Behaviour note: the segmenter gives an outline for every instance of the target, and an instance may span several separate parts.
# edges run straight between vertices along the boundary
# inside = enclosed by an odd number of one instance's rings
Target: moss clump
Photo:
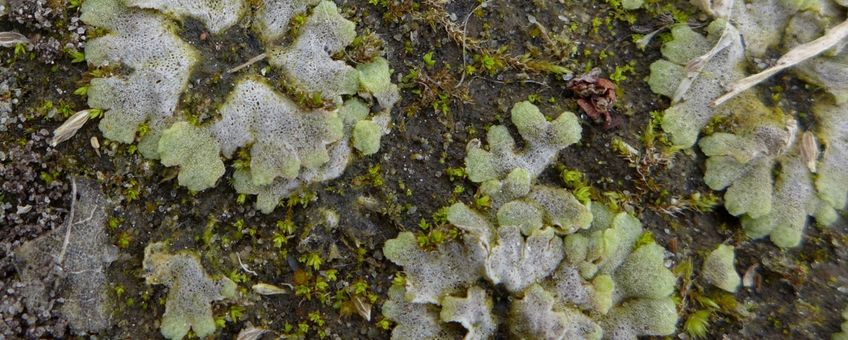
[[[147,122],[152,129],[159,131],[167,125],[166,121],[173,117],[181,94],[186,88],[191,69],[199,62],[199,53],[176,35],[176,26],[162,15],[153,12],[127,7],[119,0],[91,0],[83,2],[81,20],[90,25],[105,29],[110,33],[87,42],[85,49],[86,59],[91,66],[98,67],[124,65],[134,71],[127,75],[92,79],[88,92],[88,106],[106,111],[98,126],[106,138],[125,143],[132,143],[141,124]]]
[[[699,133],[715,115],[726,115],[735,111],[734,103],[727,103],[714,109],[709,103],[724,93],[724,85],[744,77],[744,47],[737,29],[725,21],[716,20],[708,28],[709,36],[705,37],[695,32],[685,24],[676,25],[672,29],[673,39],[662,46],[662,54],[667,59],[658,61],[651,65],[651,75],[648,82],[654,92],[672,98],[672,105],[663,114],[662,129],[671,135],[671,140],[674,145],[688,147],[696,143]],[[702,69],[696,71],[693,78],[688,77],[690,73],[686,71],[686,65],[694,58],[708,53],[714,44],[721,44],[725,47],[708,60],[703,62]]]
[[[636,244],[643,230],[637,219],[625,213],[614,214],[600,204],[591,205],[600,217],[594,221],[588,207],[576,204],[586,210],[562,210],[555,214],[559,219],[548,219],[550,207],[535,200],[532,193],[559,189],[536,186],[528,196],[502,204],[497,213],[485,214],[458,202],[448,209],[447,220],[465,233],[461,238],[448,241],[433,250],[421,249],[413,234],[406,232],[387,242],[384,251],[386,257],[404,268],[407,278],[405,282],[404,295],[391,296],[387,304],[393,312],[388,317],[398,323],[392,336],[395,340],[404,337],[421,338],[444,332],[444,322],[458,322],[468,329],[468,336],[489,337],[499,325],[507,326],[515,336],[523,338],[635,338],[640,335],[668,335],[674,332],[678,315],[672,299],[676,278],[664,265],[664,249],[652,241]],[[492,314],[490,293],[473,283],[481,277],[494,284],[501,285],[516,298],[510,302],[509,320],[497,320]],[[559,220],[581,220],[582,215],[588,215],[588,225],[582,228],[559,229],[551,222]],[[430,321],[423,323],[405,317],[406,313],[413,313]],[[442,322],[432,323],[438,315]],[[478,301],[472,307],[469,301]],[[559,233],[568,234],[564,239]]]
[[[847,307],[843,310],[842,315],[843,322],[841,325],[841,332],[834,333],[832,336],[832,340],[848,340],[848,307]]]
[[[219,157],[220,149],[214,137],[205,130],[191,125],[185,122],[178,122],[162,132],[158,145],[158,151],[162,164],[166,166],[180,166],[184,170],[180,172],[178,179],[179,183],[191,190],[197,191],[214,186],[216,182],[225,172],[224,164]],[[191,154],[178,152],[180,150],[192,150]]]
[[[445,242],[436,250],[421,249],[412,233],[404,233],[386,243],[384,252],[389,259],[404,268],[406,275],[405,287],[392,287],[406,292],[402,295],[394,294],[386,304],[392,313],[385,315],[398,323],[392,338],[427,338],[445,331],[444,322],[458,322],[468,329],[468,336],[490,336],[501,324],[519,338],[615,338],[634,339],[640,335],[670,335],[676,330],[677,312],[672,299],[676,278],[664,265],[664,249],[653,242],[636,244],[643,230],[638,220],[625,213],[613,214],[599,204],[593,205],[598,214],[614,216],[597,220],[590,227],[562,238],[549,223],[524,225],[510,224],[511,218],[497,218],[478,212],[458,203],[450,208],[447,220],[465,232],[462,238]],[[516,298],[510,302],[509,320],[498,320],[492,316],[491,293],[474,284],[481,276],[493,284],[500,284]],[[541,220],[542,212],[538,211],[529,220]],[[407,313],[418,315],[414,320],[403,316]],[[511,201],[502,207],[514,207]],[[438,316],[442,322],[433,322]]]
[[[389,132],[392,108],[399,98],[398,87],[390,82],[391,70],[386,59],[377,57],[364,64],[352,65],[332,57],[352,43],[356,35],[355,24],[342,16],[333,1],[299,1],[262,0],[252,6],[241,0],[214,1],[90,0],[82,8],[84,22],[110,32],[86,45],[87,60],[95,67],[122,65],[133,71],[129,74],[93,79],[89,90],[89,106],[105,110],[100,125],[105,137],[132,144],[141,125],[148,130],[138,143],[145,158],[161,158],[166,166],[180,166],[179,182],[195,192],[213,187],[224,172],[218,148],[227,159],[241,149],[249,149],[250,163],[241,163],[232,180],[240,194],[258,194],[257,207],[264,212],[270,213],[281,199],[306,184],[324,181],[341,176],[356,148],[365,156],[378,152],[381,137]],[[318,109],[303,107],[304,101],[280,93],[257,75],[239,76],[234,88],[213,119],[202,123],[176,110],[192,70],[200,61],[199,53],[177,35],[178,21],[186,17],[198,18],[212,34],[221,33],[244,16],[254,16],[254,28],[264,41],[268,62],[284,76],[285,88],[326,105]],[[275,46],[288,31],[290,18],[298,15],[304,18],[290,46]],[[252,68],[235,68],[230,72],[251,73]],[[191,128],[185,122],[195,122]]]
[[[469,143],[466,170],[470,180],[483,183],[480,191],[497,196],[485,214],[462,203],[453,204],[447,211],[447,221],[463,232],[462,236],[445,241],[435,249],[422,249],[412,233],[404,232],[394,239],[387,241],[383,251],[388,259],[403,267],[407,278],[397,290],[404,290],[405,294],[391,294],[385,305],[391,310],[386,316],[398,323],[391,338],[428,338],[444,333],[446,322],[460,322],[468,331],[465,338],[485,338],[498,334],[497,327],[504,325],[516,338],[612,338],[633,339],[642,335],[670,335],[675,331],[678,316],[672,299],[676,278],[664,265],[664,249],[652,241],[636,243],[643,231],[641,222],[626,213],[615,214],[601,204],[581,203],[568,190],[531,183],[561,149],[579,140],[580,128],[572,114],[563,114],[553,122],[547,122],[535,106],[526,101],[513,107],[512,120],[527,143],[525,150],[516,150],[513,141],[505,127],[497,126],[488,131],[489,151],[481,149],[478,141]],[[502,285],[511,296],[508,320],[497,320],[492,312],[491,293],[474,284],[482,278],[495,285]]]
[[[465,161],[468,178],[477,183],[502,179],[516,169],[524,169],[530,174],[530,178],[534,178],[545,169],[560,150],[579,141],[582,131],[577,118],[573,113],[565,112],[552,122],[548,122],[536,106],[526,101],[515,104],[511,112],[512,122],[517,128],[521,136],[525,139],[526,147],[522,150],[516,149],[515,143],[506,126],[494,126],[489,129],[487,136],[489,150],[482,149],[480,141],[475,139],[469,142]]]
[[[848,75],[848,52],[837,48],[802,63],[793,68],[801,79],[821,87],[830,95],[817,97],[811,131],[802,131],[798,121],[809,122],[807,118],[788,116],[778,109],[768,107],[760,98],[762,93],[755,87],[716,107],[709,104],[726,90],[726,85],[747,75],[745,64],[763,56],[768,49],[787,50],[822,36],[825,28],[843,20],[832,10],[827,10],[813,2],[756,1],[734,3],[733,8],[702,8],[708,13],[717,17],[708,27],[709,37],[703,37],[684,25],[672,28],[673,39],[662,46],[664,59],[653,63],[649,83],[653,91],[672,98],[672,106],[664,112],[662,127],[672,135],[672,142],[685,148],[698,142],[698,134],[708,121],[723,120],[720,126],[709,128],[710,135],[701,139],[698,145],[707,156],[705,181],[713,190],[725,190],[725,209],[740,218],[747,235],[756,238],[768,236],[779,247],[795,247],[800,244],[810,215],[823,225],[833,225],[839,218],[839,211],[845,210],[848,193],[848,179],[842,170],[848,165],[848,152],[841,147],[848,135],[843,104],[848,97],[844,80]],[[778,103],[790,100],[773,97]]]
[[[735,269],[735,256],[734,247],[721,244],[707,256],[704,262],[702,275],[706,281],[715,286],[731,293],[735,293],[741,283],[741,279]]]
[[[189,253],[181,253],[173,254],[168,252],[166,243],[151,243],[146,247],[143,265],[147,284],[163,284],[169,288],[166,304],[160,327],[161,334],[167,339],[182,339],[190,329],[201,338],[214,334],[216,327],[212,312],[211,302],[235,297],[236,284],[228,278],[215,279],[207,275],[196,255]]]
[[[482,273],[482,269],[479,265],[482,261],[482,255],[478,249],[469,247],[457,242],[449,242],[440,246],[435,251],[428,251],[420,248],[415,236],[409,232],[402,232],[394,239],[387,241],[383,248],[383,252],[388,259],[401,266],[409,267],[406,272],[405,300],[414,303],[437,303],[449,294],[460,292],[462,287],[476,281]]]

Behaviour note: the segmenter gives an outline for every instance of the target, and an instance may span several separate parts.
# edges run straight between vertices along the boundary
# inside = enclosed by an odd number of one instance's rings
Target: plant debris
[[[622,122],[620,116],[612,117],[612,111],[616,101],[616,85],[608,79],[600,77],[601,71],[599,68],[594,68],[590,72],[580,75],[569,81],[567,87],[578,96],[577,104],[592,120],[597,121],[602,118],[604,123],[604,129],[608,130],[619,126]]]

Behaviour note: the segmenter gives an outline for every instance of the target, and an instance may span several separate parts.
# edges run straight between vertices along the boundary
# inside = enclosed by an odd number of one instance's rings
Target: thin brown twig
[[[267,58],[267,53],[262,53],[252,58],[246,62],[231,69],[226,72],[229,74],[235,73],[237,72]]]

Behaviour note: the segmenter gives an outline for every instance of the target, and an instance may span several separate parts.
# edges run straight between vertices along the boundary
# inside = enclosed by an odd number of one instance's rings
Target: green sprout
[[[684,324],[684,329],[687,334],[694,338],[705,338],[708,332],[709,324],[710,326],[709,319],[712,314],[710,310],[699,310],[689,315],[687,319]]]
[[[77,88],[73,93],[76,95],[80,96],[85,97],[88,95],[89,87],[88,85],[87,85]]]
[[[703,194],[699,192],[693,192],[688,200],[691,207],[695,210],[702,213],[707,213],[712,211],[719,203],[719,198],[714,193],[710,192]]]
[[[591,187],[587,186],[583,186],[573,190],[573,194],[580,202],[584,204],[588,204],[591,200],[592,190],[591,192]]]
[[[306,300],[311,300],[311,294],[312,290],[309,286],[305,285],[295,285],[295,294],[296,296],[300,296],[306,298]]]
[[[636,249],[642,246],[650,244],[655,243],[654,237],[652,232],[650,231],[644,231],[637,240],[634,245],[634,249]]]
[[[423,60],[425,64],[429,67],[431,67],[435,65],[436,61],[434,58],[434,51],[430,51],[423,56]]]
[[[393,278],[392,283],[393,285],[398,286],[405,286],[406,284],[406,277],[402,275],[399,273]]]
[[[582,203],[587,204],[591,201],[592,191],[591,187],[586,179],[586,176],[581,171],[572,169],[563,168],[560,174],[560,176],[567,188],[571,189],[575,197]]]
[[[624,74],[627,73],[634,74],[635,68],[632,64],[628,64],[624,66],[616,66],[614,72],[610,75],[610,79],[617,84],[619,84],[623,81],[629,78]]]
[[[227,275],[229,279],[236,283],[244,283],[248,281],[248,278],[246,274],[237,269],[236,269],[232,271]]]
[[[487,208],[491,207],[491,199],[489,195],[483,195],[481,196],[476,198],[475,201],[475,206],[479,208]]]
[[[114,287],[114,289],[115,293],[118,298],[121,298],[125,293],[125,288],[121,285],[119,284]]]
[[[323,326],[325,322],[322,317],[320,313],[321,312],[315,311],[308,313],[308,316],[309,320],[315,324],[320,327],[324,327]]]
[[[147,135],[150,131],[150,126],[146,123],[142,123],[138,128],[138,132],[137,132],[139,137],[143,137]]]
[[[117,244],[117,246],[122,249],[127,249],[129,246],[131,242],[132,238],[130,234],[126,232],[123,232],[118,235]]]
[[[427,220],[422,218],[419,222],[418,226],[423,230],[427,231],[426,230],[430,229],[431,225],[430,224]]]
[[[467,175],[464,167],[452,167],[445,169],[445,173],[449,176],[449,180],[451,181],[455,181],[457,179],[463,179],[467,177]]]
[[[272,241],[275,248],[282,248],[283,245],[287,244],[288,238],[284,235],[276,233],[275,232]]]
[[[97,119],[102,117],[104,113],[104,110],[95,108],[89,110],[89,118],[92,119]]]
[[[308,267],[312,267],[315,271],[320,270],[321,265],[322,263],[322,259],[321,259],[319,254],[315,253],[310,253],[300,257],[299,260],[300,262],[305,264]]]
[[[233,322],[238,322],[241,318],[245,312],[245,308],[237,305],[234,305],[229,308],[228,314],[230,318]]]
[[[351,285],[351,289],[352,289],[354,295],[361,295],[365,293],[367,291],[368,285],[365,281],[360,279],[355,282]]]
[[[19,43],[15,45],[14,54],[14,55],[16,58],[22,56],[26,54],[26,45],[23,43]]]
[[[67,53],[70,58],[72,63],[78,63],[85,62],[86,58],[84,52],[72,50],[67,50]]]
[[[118,217],[113,216],[108,219],[108,225],[111,230],[116,230],[123,222],[123,220],[122,219]]]
[[[293,221],[289,220],[291,219],[287,219],[285,220],[281,220],[276,223],[277,228],[281,231],[286,235],[293,235],[296,229],[296,226]]]

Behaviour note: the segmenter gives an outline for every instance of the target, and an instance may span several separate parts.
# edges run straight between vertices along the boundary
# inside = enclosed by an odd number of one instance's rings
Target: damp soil
[[[636,22],[619,21],[607,1],[493,1],[457,0],[451,2],[398,0],[380,1],[337,1],[345,16],[357,23],[358,33],[368,29],[384,39],[385,56],[394,71],[393,80],[402,86],[402,99],[392,112],[394,128],[382,141],[380,153],[354,159],[342,177],[303,189],[267,216],[254,210],[251,196],[243,200],[223,179],[216,188],[193,194],[177,185],[174,170],[138,156],[133,147],[103,140],[93,120],[72,139],[54,148],[48,145],[47,133],[60,125],[66,114],[87,108],[83,98],[72,93],[90,77],[84,63],[72,63],[69,55],[45,65],[32,51],[17,56],[12,48],[0,49],[0,61],[14,73],[22,93],[13,113],[23,118],[0,135],[1,204],[9,205],[5,215],[27,205],[34,207],[20,217],[1,220],[0,290],[6,303],[0,313],[0,338],[68,337],[70,333],[57,308],[45,311],[26,310],[17,291],[18,278],[12,251],[23,242],[34,239],[65,218],[70,204],[69,177],[79,175],[97,179],[113,203],[108,234],[122,250],[108,272],[115,327],[98,335],[104,338],[156,338],[167,289],[145,284],[141,267],[145,245],[167,239],[174,249],[198,250],[207,272],[232,277],[244,293],[257,283],[313,287],[318,280],[329,281],[326,290],[308,296],[291,293],[215,304],[215,314],[222,327],[215,337],[232,338],[249,324],[282,333],[301,324],[311,327],[307,337],[353,338],[384,339],[391,333],[379,327],[380,307],[399,268],[382,256],[382,244],[402,230],[420,231],[419,224],[456,201],[474,202],[477,185],[465,179],[449,177],[449,169],[462,167],[466,144],[495,124],[509,124],[509,110],[516,101],[532,100],[548,118],[570,110],[582,117],[583,140],[560,153],[556,163],[539,178],[540,183],[563,186],[560,171],[566,168],[583,172],[599,201],[615,193],[621,207],[636,214],[659,243],[671,251],[671,265],[691,259],[697,269],[704,254],[722,242],[736,246],[738,272],[756,266],[756,286],[741,289],[735,297],[744,313],[719,313],[710,320],[708,338],[822,339],[839,330],[842,309],[848,302],[848,251],[844,225],[828,229],[809,227],[802,247],[784,252],[765,240],[746,240],[738,221],[718,206],[711,209],[671,209],[694,194],[715,195],[702,182],[704,157],[696,151],[681,151],[650,167],[641,167],[612,150],[613,139],[620,139],[644,153],[662,153],[661,147],[647,150],[642,138],[654,112],[668,107],[668,101],[652,93],[645,81],[651,63],[659,58],[660,36],[641,51],[633,41],[634,26],[660,27],[662,20],[656,10],[636,10]],[[235,78],[213,76],[263,52],[259,42],[246,28],[237,27],[218,37],[206,36],[198,22],[186,21],[181,33],[205,55],[220,55],[194,72],[192,82],[199,90],[183,99],[183,108],[206,112],[220,104]],[[616,80],[618,100],[612,113],[622,122],[610,130],[581,113],[566,80],[596,67],[608,78],[618,69],[629,68]],[[446,19],[488,51],[546,61],[568,68],[571,72],[552,74],[511,65],[487,69],[478,51],[463,45],[446,28]],[[1,29],[48,36],[64,42],[71,38],[64,28],[78,12],[60,5],[55,27],[37,29],[0,19]],[[351,286],[364,284],[373,304],[370,323],[349,309]],[[769,86],[782,86],[786,97],[799,99],[789,110],[805,111],[806,88],[790,80],[777,77]],[[340,226],[331,230],[310,227],[324,208],[337,212]],[[687,338],[682,321],[700,306],[691,301],[682,306],[679,338]],[[319,270],[309,269],[301,258],[319,252],[324,260]],[[279,222],[290,219],[298,228],[281,242]],[[713,292],[695,279],[689,288],[706,296]],[[685,1],[672,8],[683,13],[695,13]],[[244,72],[259,72],[267,64],[259,63]],[[15,183],[32,190],[6,190]],[[496,294],[495,300],[507,304],[505,294]],[[690,299],[689,291],[682,287],[678,295]],[[470,66],[477,68],[473,74],[462,74]],[[92,147],[92,138],[98,138],[99,150]],[[326,279],[333,269],[337,280]],[[317,311],[324,326],[313,319]]]

